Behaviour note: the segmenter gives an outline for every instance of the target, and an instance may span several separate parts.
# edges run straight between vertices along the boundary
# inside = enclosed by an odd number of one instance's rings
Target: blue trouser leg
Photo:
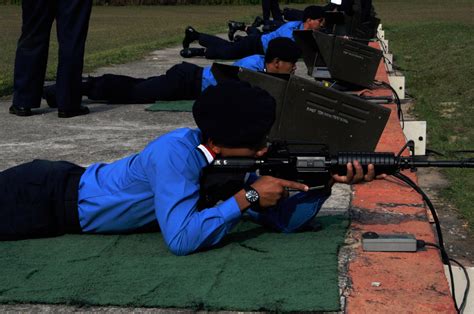
[[[232,42],[230,42],[224,39],[214,35],[204,34],[206,33],[200,33],[199,36],[199,44],[204,47],[215,46],[228,44]]]
[[[262,0],[262,16],[264,21],[268,21],[270,18],[270,6],[271,0]]]
[[[80,88],[81,84],[85,44],[92,4],[92,0],[59,0],[57,11],[57,32],[59,47],[58,55],[57,82],[57,96],[58,110],[67,111],[73,111],[79,107],[81,102],[82,97]]]
[[[330,194],[328,193],[321,193],[309,192],[307,193],[299,193],[286,199],[281,200],[277,206],[258,212],[249,209],[246,214],[254,221],[267,227],[277,231],[287,233],[296,232],[304,229],[312,220],[315,217]]]
[[[79,180],[84,170],[83,168],[65,161],[57,161],[35,160],[35,161],[19,165],[0,172],[0,241],[53,236],[61,235],[67,232],[80,232],[80,228],[77,211],[77,195]],[[75,175],[75,181],[70,181],[71,175]]]
[[[199,44],[206,47],[206,51],[205,56],[209,59],[222,59],[226,60],[239,59],[248,56],[256,54],[264,54],[263,48],[260,37],[261,36],[255,35],[245,37],[237,42],[230,42],[212,35],[200,34]]]
[[[262,33],[257,27],[249,26],[251,27],[247,27],[246,31],[247,35],[253,36],[257,36],[262,35]]]
[[[274,22],[275,21],[283,21],[283,19],[280,8],[278,2],[278,0],[262,0],[262,14],[264,21],[264,23],[268,22],[270,18],[270,12],[273,17]]]
[[[188,63],[182,63],[172,67],[163,75],[146,78],[136,78],[120,75],[107,74],[100,77],[90,78],[89,86],[87,94],[88,99],[108,101],[112,103],[120,103],[124,104],[131,103],[150,103],[159,100],[172,100],[195,99],[200,95],[202,78],[202,68],[196,65]]]
[[[283,19],[280,8],[278,2],[278,0],[271,0],[270,3],[270,8],[273,18],[274,21],[283,21]]]
[[[56,7],[54,2],[46,0],[22,0],[22,30],[21,35],[18,41],[15,60],[14,77],[14,86],[13,105],[19,107],[32,108],[36,108],[40,106],[42,91],[47,63],[49,43],[51,28],[54,19]]]

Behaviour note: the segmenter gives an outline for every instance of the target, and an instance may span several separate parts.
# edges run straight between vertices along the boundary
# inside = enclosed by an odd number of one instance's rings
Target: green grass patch
[[[415,98],[415,115],[421,120],[426,120],[428,124],[427,136],[429,148],[444,152],[450,151],[474,149],[474,130],[473,126],[474,116],[474,89],[473,85],[474,75],[474,36],[474,25],[472,1],[436,1],[432,0],[417,2],[407,1],[376,1],[376,8],[382,18],[390,49],[394,53],[396,65],[400,65],[406,78],[407,91]],[[448,202],[453,202],[463,216],[468,220],[470,227],[474,232],[474,174],[473,170],[451,169],[443,171],[451,183],[450,187],[441,192]],[[447,156],[447,157],[474,157],[470,155]]]
[[[166,312],[174,313],[176,308],[205,311],[267,311],[272,313],[291,312],[331,312],[340,310],[338,279],[338,251],[344,240],[349,220],[341,216],[327,216],[318,218],[323,227],[321,231],[286,234],[269,232],[262,227],[249,222],[240,222],[217,248],[190,255],[184,258],[172,255],[165,245],[161,233],[149,233],[129,235],[68,235],[54,238],[17,241],[0,241],[0,273],[1,283],[0,304],[33,303],[69,304],[83,306],[87,305],[169,308]]]

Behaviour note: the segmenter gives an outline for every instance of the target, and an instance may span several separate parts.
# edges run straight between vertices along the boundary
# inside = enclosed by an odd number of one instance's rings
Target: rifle
[[[383,174],[394,175],[402,170],[409,169],[413,172],[419,167],[464,168],[474,168],[474,159],[456,160],[428,160],[425,156],[420,157],[414,156],[414,143],[410,140],[397,155],[390,152],[343,152],[333,155],[326,154],[325,149],[317,148],[317,144],[294,143],[276,142],[271,144],[265,158],[258,159],[252,158],[236,158],[232,157],[215,159],[207,174],[225,173],[229,174],[243,172],[257,172],[261,175],[267,175],[288,180],[304,183],[312,189],[326,188],[332,174],[336,173],[343,176],[346,172],[346,164],[358,160],[365,172],[369,164],[374,164],[376,174]],[[412,153],[410,156],[402,156],[403,151],[408,147]]]

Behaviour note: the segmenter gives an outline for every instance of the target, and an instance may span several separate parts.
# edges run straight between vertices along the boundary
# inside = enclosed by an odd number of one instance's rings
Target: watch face
[[[245,195],[247,200],[252,204],[258,201],[259,200],[259,196],[258,192],[252,189],[252,190],[247,191]]]

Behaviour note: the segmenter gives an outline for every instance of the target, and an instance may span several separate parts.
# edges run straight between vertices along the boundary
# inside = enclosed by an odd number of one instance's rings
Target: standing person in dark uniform
[[[324,23],[324,8],[317,6],[310,6],[304,9],[304,15],[302,20],[285,23],[275,31],[267,34],[262,35],[248,36],[243,38],[237,42],[231,42],[215,36],[198,32],[190,26],[185,29],[185,37],[183,41],[183,50],[180,51],[181,56],[187,58],[197,56],[204,56],[209,59],[222,59],[226,60],[243,58],[243,57],[255,54],[264,54],[271,39],[279,37],[286,37],[294,40],[293,35],[293,30],[317,30],[321,28]],[[188,48],[193,41],[199,41],[199,44],[206,48]]]
[[[276,101],[265,91],[242,82],[228,82],[207,88],[194,104],[192,113],[199,129],[181,128],[163,135],[151,142],[140,152],[110,163],[94,163],[85,169],[67,162],[38,160],[8,169],[0,173],[0,240],[16,240],[28,238],[57,236],[67,233],[106,234],[119,234],[143,231],[161,231],[164,240],[170,251],[177,255],[185,255],[214,246],[222,240],[245,215],[265,226],[281,232],[293,232],[302,230],[309,225],[329,195],[318,191],[309,191],[309,187],[301,183],[268,176],[251,175],[244,179],[219,203],[202,203],[201,182],[203,171],[217,156],[260,158],[267,152],[266,137],[275,121],[276,111]],[[374,168],[371,164],[365,177],[360,163],[347,164],[347,176],[333,175],[331,182],[351,183],[374,180]],[[287,189],[294,189],[302,192],[290,197]]]
[[[267,25],[270,21],[270,12],[273,17],[273,21],[281,21],[282,23],[283,19],[282,15],[278,2],[278,0],[262,0],[262,9],[263,23]]]
[[[40,107],[41,98],[47,63],[50,35],[53,21],[56,20],[59,49],[57,73],[57,91],[58,117],[67,118],[89,113],[89,109],[81,105],[81,97],[80,86],[82,77],[84,50],[92,4],[92,0],[22,0],[22,32],[17,47],[14,74],[14,86],[13,105],[8,109],[10,113],[19,116],[31,116],[33,113],[31,109]]]
[[[211,70],[211,66],[201,67],[194,64],[183,62],[172,67],[163,75],[146,78],[136,78],[122,75],[106,74],[99,77],[90,77],[83,81],[81,90],[83,95],[90,99],[122,104],[150,103],[160,100],[172,100],[195,99],[208,87],[218,84]],[[295,42],[288,38],[280,37],[271,41],[265,55],[253,55],[237,61],[232,65],[252,70],[272,73],[289,74],[295,72],[297,60],[301,57],[302,52]],[[54,106],[56,98],[56,85],[45,86],[43,96],[49,104]]]

